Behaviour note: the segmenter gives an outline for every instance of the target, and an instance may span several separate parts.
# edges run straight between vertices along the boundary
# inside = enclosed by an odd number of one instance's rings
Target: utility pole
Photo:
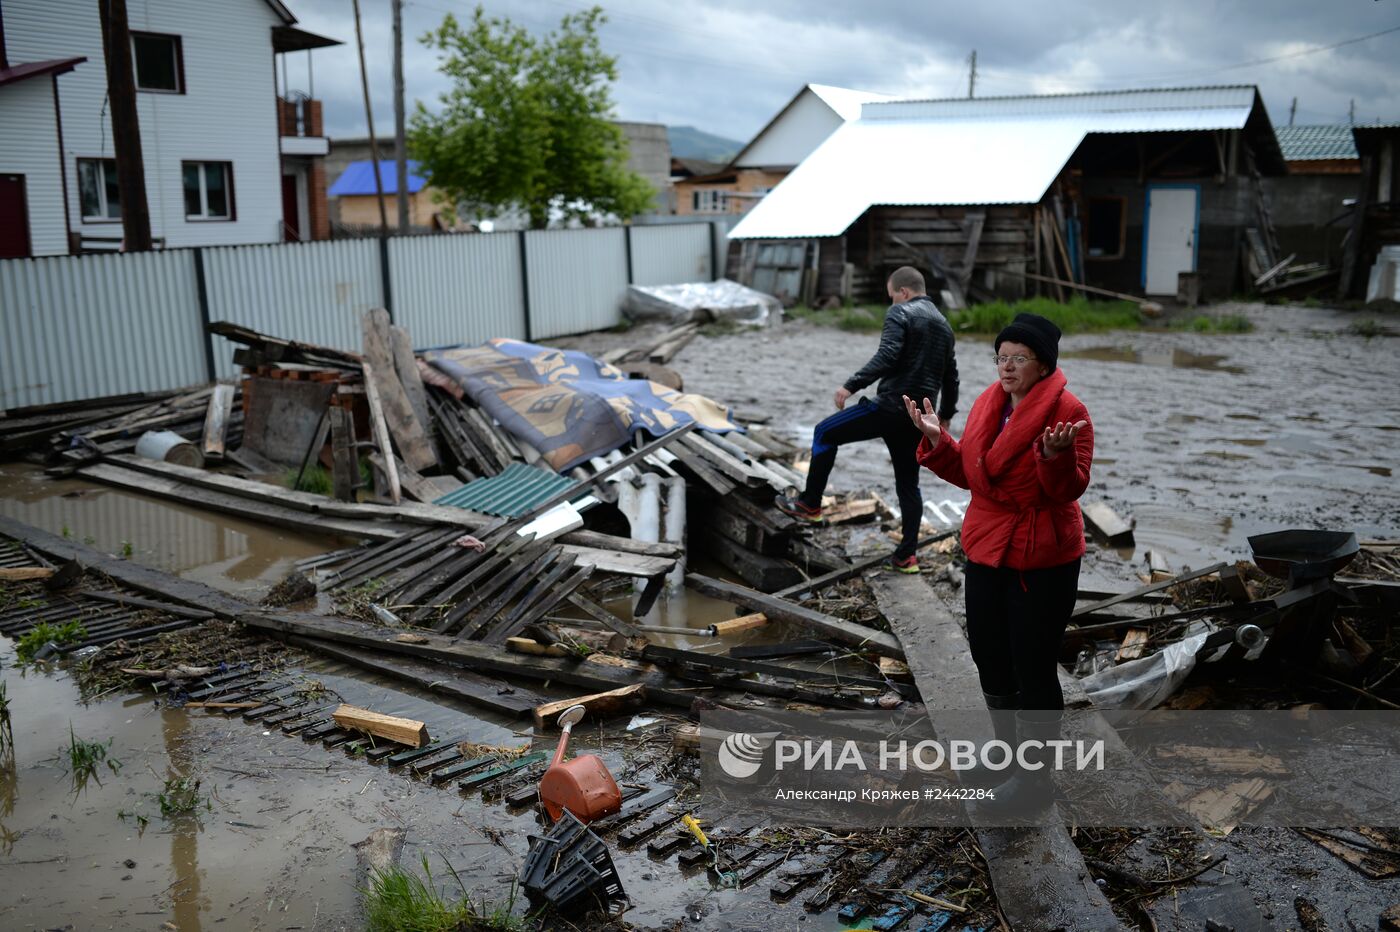
[[[969,82],[968,89],[968,98],[970,99],[974,97],[976,79],[977,75],[977,53],[975,49],[971,51],[970,60]]]
[[[117,171],[123,233],[123,250],[131,252],[151,251],[153,245],[147,200],[133,69],[131,41],[125,0],[98,0],[111,117],[113,144]]]
[[[393,70],[395,115],[396,163],[396,193],[399,233],[407,233],[409,225],[408,176],[406,154],[403,58],[402,0],[391,0],[393,13],[393,31],[394,47]]]
[[[380,237],[387,236],[387,215],[379,163],[379,151],[374,126],[364,49],[359,0],[352,0],[355,22],[363,97],[371,149],[371,163],[374,177],[381,224]]]
[[[1297,107],[1298,100],[1296,96],[1292,98],[1288,125],[1291,127],[1294,123]]]
[[[1355,123],[1355,100],[1351,98],[1349,108],[1349,114],[1348,121],[1350,125]]]

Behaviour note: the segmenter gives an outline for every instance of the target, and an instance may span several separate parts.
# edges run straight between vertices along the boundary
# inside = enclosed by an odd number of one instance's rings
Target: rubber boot
[[[995,739],[1006,742],[1015,753],[1017,739],[1015,710],[1019,708],[1020,700],[1019,693],[1001,695],[983,692],[984,700],[991,717]],[[988,789],[1006,780],[1013,771],[1014,766],[998,770],[989,768],[979,763],[973,767],[957,772],[960,787],[976,789]]]
[[[1062,711],[1023,711],[1016,714],[1017,743],[1039,740],[1041,747],[1027,749],[1023,755],[1029,767],[1016,766],[1010,778],[991,788],[989,798],[976,803],[976,816],[1001,824],[1024,822],[1048,809],[1055,801],[1054,766],[1056,757],[1055,749],[1043,745],[1060,738]]]

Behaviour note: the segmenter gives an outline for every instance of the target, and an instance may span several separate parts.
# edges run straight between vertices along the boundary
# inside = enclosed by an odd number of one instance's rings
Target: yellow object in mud
[[[709,849],[710,843],[699,823],[691,814],[687,813],[682,817],[681,822],[692,834],[703,847]]]

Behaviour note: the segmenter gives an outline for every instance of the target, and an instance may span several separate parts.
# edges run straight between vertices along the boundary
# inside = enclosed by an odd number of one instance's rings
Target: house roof
[[[1275,126],[1276,133],[1285,161],[1357,159],[1358,155],[1353,138],[1351,124]]]
[[[814,95],[844,121],[858,119],[862,105],[867,102],[892,100],[893,98],[880,94],[825,85],[806,84],[788,102],[729,162],[729,167],[740,165],[743,157],[809,92]]]
[[[87,57],[71,57],[73,58],[56,59],[22,64],[0,69],[0,86],[13,83],[40,76],[61,74],[70,71],[79,64],[87,61]]]
[[[1085,94],[864,103],[861,118],[843,124],[743,218],[730,234],[734,239],[839,236],[870,207],[878,205],[944,205],[1038,203],[1087,134],[1243,129],[1249,126],[1276,147],[1257,91],[1252,85]],[[1275,149],[1271,160],[1266,150],[1262,160],[1281,162]]]
[[[328,196],[377,195],[373,164],[369,159],[349,163],[327,192]],[[397,194],[395,160],[380,160],[377,165],[384,195]],[[408,193],[417,193],[428,185],[427,179],[418,174],[419,162],[409,159],[407,163],[408,171]]]

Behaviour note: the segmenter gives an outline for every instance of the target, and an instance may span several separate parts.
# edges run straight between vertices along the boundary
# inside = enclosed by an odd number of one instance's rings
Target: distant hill
[[[689,126],[672,126],[667,128],[672,157],[680,158],[699,159],[717,162],[727,162],[743,147],[742,143],[705,132]]]

